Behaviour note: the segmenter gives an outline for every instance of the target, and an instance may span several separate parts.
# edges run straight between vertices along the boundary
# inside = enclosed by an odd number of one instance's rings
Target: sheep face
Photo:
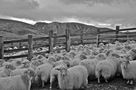
[[[10,65],[6,65],[6,68],[11,70],[15,70],[16,69],[13,65],[9,64]]]
[[[88,58],[83,54],[82,54],[78,57],[80,57],[80,60],[83,60]]]
[[[112,50],[108,50],[106,53],[107,57],[108,56],[114,51]]]
[[[21,61],[16,61],[16,65],[18,66],[22,64]]]
[[[74,51],[72,52],[70,52],[69,55],[70,57],[74,58],[76,55]]]
[[[121,64],[121,69],[122,67],[125,71],[127,68],[128,64],[130,64],[130,62],[128,61],[123,61]]]
[[[67,69],[63,67],[55,69],[59,71],[60,71],[62,77],[65,77],[67,74]]]
[[[65,56],[62,57],[63,60],[70,60],[70,58],[69,57],[65,55]]]
[[[61,72],[61,74],[63,77],[67,75],[67,69],[62,69]]]
[[[32,80],[32,79],[35,75],[35,74],[34,70],[30,69],[27,70],[23,73],[26,75]]]
[[[106,56],[103,54],[101,53],[96,56],[96,57],[99,61],[101,59],[102,60],[106,59]]]
[[[111,56],[116,58],[120,58],[120,56],[116,53],[112,53]]]
[[[54,57],[49,57],[48,60],[51,61],[55,62],[56,61]]]
[[[62,59],[62,57],[58,55],[55,55],[56,61],[58,61]]]
[[[4,62],[4,60],[2,59],[0,59],[0,67],[2,67],[2,65]]]
[[[38,55],[37,58],[40,59],[45,58],[43,55]]]

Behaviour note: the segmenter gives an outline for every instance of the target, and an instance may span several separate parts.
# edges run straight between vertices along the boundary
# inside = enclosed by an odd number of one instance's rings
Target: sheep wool
[[[97,63],[95,71],[95,74],[98,80],[98,83],[100,83],[100,76],[102,76],[105,80],[105,82],[109,82],[107,80],[115,75],[118,69],[118,63],[120,62],[118,58],[109,57],[105,60],[101,61]]]
[[[133,80],[135,80],[136,78],[136,61],[125,61],[121,63],[121,67],[123,78],[128,80],[127,84],[128,83],[133,84]],[[131,81],[130,82],[130,80],[131,80]]]
[[[63,67],[68,67],[64,64],[60,64],[62,65],[55,66],[51,71],[50,76],[50,90],[52,87],[53,82],[57,79],[59,71],[56,69]]]
[[[45,63],[45,64],[40,65],[36,68],[35,72],[36,74],[36,78],[34,79],[38,80],[38,77],[40,77],[42,81],[42,87],[44,87],[44,82],[47,82],[49,80],[51,71],[53,67],[53,65],[49,63]]]
[[[74,89],[78,89],[82,87],[86,87],[88,83],[88,79],[86,78],[88,78],[88,74],[87,70],[84,66],[80,65],[79,65],[72,67],[68,69],[66,68],[57,69],[61,72],[59,72],[58,77],[59,88],[63,90],[68,90],[66,89],[70,90]]]
[[[3,90],[30,90],[31,84],[31,80],[34,75],[34,71],[29,70],[25,72],[24,75],[19,75],[11,77],[8,77],[0,78],[0,89]]]
[[[23,75],[26,70],[27,72],[27,69],[25,68],[23,69],[16,69],[11,71],[10,76]]]
[[[106,59],[104,54],[99,54],[93,59],[87,59],[80,62],[80,65],[82,65],[86,67],[89,75],[88,79],[90,79],[91,80],[95,78],[95,69],[98,62]]]

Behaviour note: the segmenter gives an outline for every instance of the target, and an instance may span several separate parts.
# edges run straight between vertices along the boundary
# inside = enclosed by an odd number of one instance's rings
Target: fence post
[[[56,45],[57,37],[57,33],[54,33],[54,46],[53,44],[54,48]]]
[[[11,44],[11,48],[13,49],[14,48],[14,44],[12,42]]]
[[[32,35],[28,35],[28,59],[30,62],[33,56],[33,40]]]
[[[100,36],[100,31],[101,30],[97,29],[97,42],[96,40],[97,48],[99,46]]]
[[[0,59],[4,59],[4,47],[3,36],[0,36]]]
[[[22,43],[20,41],[19,43],[19,49],[23,48],[22,47]]]
[[[116,26],[116,40],[115,41],[119,40],[118,39],[118,35],[120,27],[121,26]]]
[[[70,32],[67,28],[66,30],[66,51],[69,52],[70,50],[71,41],[70,36]]]
[[[53,36],[53,30],[52,30],[50,31],[49,32],[49,51],[50,53],[53,52],[53,44],[54,46],[53,41],[54,43]]]
[[[129,32],[128,29],[126,35],[127,33],[127,41],[129,41]]]
[[[81,43],[83,46],[83,31],[82,29],[80,35]]]

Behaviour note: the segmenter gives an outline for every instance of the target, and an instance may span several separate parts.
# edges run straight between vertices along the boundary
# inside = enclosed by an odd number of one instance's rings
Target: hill
[[[67,29],[70,30],[71,35],[72,34],[79,34],[83,29],[83,33],[92,33],[92,35],[96,34],[98,27],[87,25],[79,23],[66,23],[54,22],[50,23],[38,22],[37,23],[33,25],[26,23],[18,21],[6,19],[0,19],[0,35],[4,36],[5,39],[15,39],[15,38],[19,39],[23,38],[27,38],[26,36],[29,34],[31,34],[36,37],[39,36],[43,36],[48,35],[49,31],[52,30],[58,34],[60,35],[65,34],[65,30]],[[107,30],[111,30],[113,29],[105,28],[99,28],[103,31]]]
[[[20,38],[25,38],[27,34],[40,35],[41,35],[41,33],[35,29],[33,25],[18,21],[5,19],[0,19],[0,35],[4,36],[5,39],[9,39]]]

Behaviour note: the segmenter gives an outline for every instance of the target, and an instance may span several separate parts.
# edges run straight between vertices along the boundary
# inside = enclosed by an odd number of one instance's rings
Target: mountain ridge
[[[71,31],[69,32],[72,34],[79,34],[83,29],[83,33],[89,33],[96,34],[97,32],[98,27],[84,24],[75,22],[67,22],[63,23],[59,22],[54,22],[50,23],[40,22],[35,23],[34,25],[19,21],[7,19],[0,19],[0,35],[4,36],[5,39],[14,39],[19,38],[19,39],[23,38],[27,38],[26,35],[31,34],[36,37],[39,36],[48,35],[49,31],[52,30],[59,35],[65,34],[65,30],[67,29]],[[114,29],[105,28],[101,28],[99,29],[108,30],[112,30]]]

